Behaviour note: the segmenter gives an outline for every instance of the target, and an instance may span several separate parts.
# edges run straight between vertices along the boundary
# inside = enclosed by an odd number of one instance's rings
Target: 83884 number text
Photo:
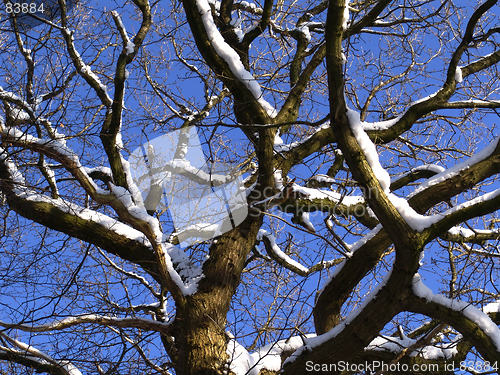
[[[6,4],[6,8],[5,9],[7,13],[16,13],[14,14],[23,13],[43,13],[44,11],[44,5],[43,3],[39,4],[33,3],[17,3],[19,2],[12,3],[10,2]]]

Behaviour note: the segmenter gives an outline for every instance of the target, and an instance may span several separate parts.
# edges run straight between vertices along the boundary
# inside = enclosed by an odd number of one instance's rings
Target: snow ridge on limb
[[[27,332],[49,332],[63,329],[77,325],[84,324],[94,324],[106,326],[121,327],[130,327],[139,328],[147,330],[151,330],[165,333],[165,329],[170,325],[170,322],[161,322],[154,320],[136,317],[123,318],[119,318],[111,316],[106,316],[94,314],[86,314],[84,315],[72,316],[47,323],[46,324],[36,325],[9,323],[0,320],[0,326],[6,329],[15,329]]]
[[[17,168],[14,162],[9,159],[5,150],[0,147],[0,160],[6,168],[14,185],[9,190],[19,198],[27,201],[47,203],[56,208],[66,213],[77,216],[84,220],[92,221],[119,235],[138,242],[142,243],[147,246],[151,246],[143,233],[125,224],[102,213],[86,208],[80,206],[62,199],[54,199],[40,193],[25,186],[24,178]]]
[[[421,184],[410,194],[409,198],[410,198],[431,186],[435,185],[448,179],[458,174],[462,171],[479,162],[486,159],[490,156],[497,151],[498,143],[500,138],[497,138],[489,144],[489,145],[473,155],[462,162],[455,165],[447,169],[440,172],[434,176],[427,180]]]
[[[0,337],[2,341],[10,343],[12,347],[0,345],[0,356],[3,353],[9,356],[9,360],[23,364],[26,362],[30,363],[33,368],[40,369],[57,369],[59,373],[66,375],[82,375],[82,373],[70,362],[66,360],[57,360],[49,355],[34,347],[31,343],[27,344],[11,337],[5,333],[0,331]]]
[[[446,343],[439,343],[432,345],[423,346],[418,346],[418,340],[410,338],[402,333],[400,333],[401,337],[386,336],[382,335],[376,338],[366,347],[365,351],[385,352],[389,352],[397,354],[403,353],[408,350],[411,350],[408,355],[407,353],[404,354],[413,357],[419,356],[427,359],[449,359],[458,353],[456,342]]]
[[[425,164],[411,169],[410,171],[406,172],[392,178],[391,179],[391,191],[394,191],[410,183],[422,178],[428,178],[432,177],[437,174],[445,171],[446,169],[441,166],[434,164]]]
[[[356,111],[348,109],[347,114],[350,126],[354,135],[363,151],[368,162],[380,185],[385,193],[389,193],[390,181],[390,177],[387,171],[381,166],[376,148],[364,130],[360,120],[360,114]]]
[[[346,319],[329,331],[319,336],[308,338],[304,340],[304,345],[296,350],[283,364],[294,362],[303,352],[307,351],[311,352],[315,348],[320,346],[328,341],[333,339],[338,335],[358,317],[369,303],[377,298],[377,294],[385,287],[392,274],[392,268],[384,277],[382,281],[373,289],[360,306],[351,312],[346,318]]]
[[[268,254],[272,259],[274,259],[288,269],[302,276],[306,276],[312,273],[323,269],[328,268],[336,263],[335,261],[324,261],[317,264],[309,268],[305,266],[294,260],[284,252],[280,249],[276,242],[275,236],[263,229],[260,229],[257,237],[257,241],[263,241]]]
[[[84,62],[79,53],[76,49],[74,42],[73,32],[69,29],[65,27],[61,29],[64,38],[66,42],[67,49],[74,66],[78,72],[87,82],[94,90],[104,106],[110,108],[112,103],[112,100],[108,94],[106,85],[104,85],[96,74],[92,71],[91,67]]]
[[[434,294],[423,282],[418,272],[413,278],[412,291],[417,300],[409,301],[408,306],[409,311],[419,312],[440,320],[452,326],[460,332],[469,331],[466,336],[471,339],[476,347],[486,359],[498,359],[500,351],[500,330],[497,326],[486,313],[467,302],[463,301],[450,299],[440,294]]]
[[[381,165],[378,156],[375,146],[361,126],[358,112],[349,109],[347,114],[352,131],[357,141],[364,153],[369,165],[389,200],[409,226],[416,231],[421,232],[430,227],[437,224],[452,221],[459,211],[463,211],[477,207],[484,206],[484,202],[492,201],[498,197],[500,193],[500,189],[491,192],[451,208],[442,213],[431,216],[425,216],[418,213],[409,205],[408,200],[397,196],[389,191],[390,183],[390,179],[389,175]],[[463,170],[487,158],[497,150],[498,138],[487,147],[463,162],[456,165],[448,170],[442,171],[425,182],[411,194],[409,198],[431,186],[441,182],[454,176]]]
[[[275,117],[277,114],[276,109],[264,99],[260,85],[252,74],[246,70],[239,56],[236,52],[230,45],[226,43],[223,37],[217,28],[214,21],[209,3],[207,0],[196,0],[196,5],[201,15],[202,20],[207,36],[215,51],[228,65],[235,78],[242,82],[270,117]]]
[[[128,36],[126,29],[122,21],[120,16],[117,11],[113,10],[111,13],[122,38],[124,46],[124,49],[127,54],[127,55],[131,55],[134,53],[135,45],[130,39]]]

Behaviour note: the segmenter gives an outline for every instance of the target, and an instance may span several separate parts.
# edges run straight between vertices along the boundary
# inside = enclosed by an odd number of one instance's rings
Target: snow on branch
[[[309,268],[294,260],[281,250],[277,244],[274,235],[263,229],[260,229],[257,237],[257,241],[263,241],[266,251],[270,258],[289,270],[301,276],[306,276],[318,271],[329,268],[339,263],[339,260],[322,261]],[[260,250],[256,251],[264,257]]]
[[[486,147],[481,150],[473,155],[462,162],[457,164],[452,167],[442,171],[421,184],[410,194],[409,198],[415,195],[431,186],[435,185],[444,181],[458,174],[463,170],[467,169],[471,166],[480,162],[481,161],[486,159],[490,156],[496,151],[499,139],[497,138]]]
[[[292,143],[290,144],[284,144],[281,139],[281,143],[279,137],[275,139],[274,150],[278,152],[285,152],[290,151],[295,148],[305,143],[315,135],[323,130],[326,130],[330,128],[330,121],[326,121],[326,122],[317,127],[312,134],[307,136],[300,140]]]
[[[442,306],[460,313],[465,317],[477,325],[490,339],[494,344],[498,352],[500,352],[500,330],[498,327],[485,312],[464,301],[450,299],[440,294],[434,294],[431,289],[426,286],[423,282],[420,275],[416,273],[413,279],[412,289],[415,296],[422,298],[429,302],[435,303]]]
[[[157,220],[148,215],[145,210],[140,199],[134,199],[140,203],[135,203],[133,198],[141,195],[137,188],[131,193],[125,189],[109,183],[113,196],[109,192],[98,187],[81,164],[77,154],[58,140],[46,139],[42,139],[29,135],[16,128],[0,129],[0,134],[7,140],[13,144],[37,151],[41,152],[47,156],[59,161],[72,175],[92,198],[101,203],[109,204],[119,212],[124,213],[126,208],[129,218],[133,217],[148,222],[153,230],[157,235],[157,237],[162,238],[161,232],[159,229]],[[135,186],[129,172],[130,186]],[[31,193],[28,195],[33,195],[38,193]],[[6,151],[1,152],[6,155]],[[128,166],[128,162],[124,165]]]
[[[427,228],[431,227],[431,225],[450,228],[459,223],[477,216],[481,213],[483,214],[493,212],[500,205],[500,188],[457,205],[441,213],[431,216],[424,216],[417,213],[411,208],[405,199],[396,197],[390,199],[392,201],[400,212],[415,230],[422,231]]]
[[[72,174],[86,191],[90,195],[94,198],[108,194],[107,192],[99,188],[89,176],[81,164],[77,155],[60,140],[48,139],[41,139],[30,135],[14,127],[9,128],[0,128],[0,133],[3,138],[14,145],[41,152],[47,156],[56,160],[62,163],[68,172]],[[6,155],[6,151],[2,149],[1,152]]]
[[[500,238],[500,229],[473,229],[465,228],[461,226],[454,226],[448,230],[447,234],[444,235],[443,238],[449,241],[457,242],[462,243],[466,242],[473,243],[482,243],[488,240],[495,240]],[[480,253],[489,254],[488,252],[479,250],[473,250]]]
[[[63,212],[77,217],[84,220],[93,222],[114,233],[147,246],[151,246],[145,235],[141,232],[119,221],[99,212],[86,208],[80,206],[62,199],[54,199],[23,187],[24,188],[16,188],[15,192],[18,198],[28,201],[46,203],[53,207],[58,209]],[[21,176],[18,172],[13,172],[13,176]],[[20,184],[18,178],[18,187]]]
[[[500,108],[500,100],[487,100],[471,99],[464,100],[450,101],[444,105],[445,108],[456,109],[480,108]]]
[[[40,325],[18,324],[0,321],[0,326],[6,329],[14,329],[29,332],[50,332],[60,330],[82,324],[95,324],[105,326],[125,328],[137,328],[152,331],[161,332],[165,333],[170,324],[149,319],[135,317],[125,318],[121,318],[91,314],[85,314],[87,315],[73,316],[58,320],[45,324]]]
[[[445,225],[454,221],[460,219],[463,221],[463,213],[467,210],[471,212],[475,209],[481,210],[488,202],[491,203],[500,196],[500,189],[495,190],[451,208],[444,212],[433,216],[425,216],[418,213],[410,206],[407,199],[399,197],[389,192],[390,182],[390,177],[386,170],[381,166],[376,148],[364,130],[360,121],[358,112],[349,109],[347,113],[350,125],[356,139],[362,149],[369,164],[382,189],[399,213],[410,227],[419,232],[421,232],[432,225]],[[458,164],[447,170],[441,172],[422,183],[408,198],[410,198],[425,189],[450,178],[456,175],[461,171],[487,158],[497,151],[498,138],[488,146],[463,162]],[[372,194],[378,194],[378,192],[369,192]]]
[[[371,228],[375,226],[378,222],[372,211],[366,207],[366,203],[364,197],[355,195],[349,196],[325,189],[306,187],[294,183],[288,185],[279,193],[275,196],[268,198],[271,206],[277,206],[281,211],[293,214],[296,222],[304,226],[309,231],[314,232],[314,228],[308,219],[307,215],[312,212],[323,212],[338,215],[354,216],[358,220],[366,226]]]
[[[488,304],[482,308],[482,311],[487,314],[491,314],[500,313],[500,300],[493,302]]]
[[[129,55],[131,55],[134,53],[135,45],[130,39],[128,36],[126,29],[122,21],[120,16],[117,11],[113,10],[111,13],[122,38],[124,47],[124,51]]]
[[[270,257],[276,260],[287,268],[299,274],[303,275],[307,275],[310,270],[306,267],[291,258],[285,253],[281,250],[277,244],[274,236],[270,233],[263,229],[260,229],[257,238],[258,241],[264,241],[267,250]]]
[[[211,8],[209,2],[206,0],[196,0],[196,5],[201,15],[202,21],[209,40],[218,56],[222,58],[228,65],[235,78],[244,84],[261,106],[265,110],[269,116],[274,117],[277,115],[276,109],[264,99],[260,85],[252,74],[246,70],[238,54],[224,39],[222,35],[217,28],[213,18]]]
[[[315,200],[327,200],[333,202],[337,204],[342,204],[348,206],[354,206],[359,204],[363,204],[365,201],[362,196],[346,196],[339,193],[333,191],[313,188],[305,187],[301,186],[297,184],[293,184],[292,189],[293,193],[298,193],[302,199]]]
[[[257,15],[262,15],[263,13],[263,9],[255,4],[254,2],[241,1],[234,4],[234,9],[243,10],[252,14]]]
[[[111,231],[117,235],[139,243],[147,247],[151,247],[151,244],[143,233],[120,221],[104,214],[78,205],[59,198],[51,198],[27,187],[23,176],[17,168],[14,162],[7,157],[7,153],[4,149],[0,148],[0,161],[8,174],[9,178],[3,180],[2,190],[8,194],[12,194],[18,199],[27,202],[40,203],[47,204],[63,213],[68,214],[88,222],[93,222],[107,231]]]
[[[409,337],[401,333],[401,337],[387,336],[383,335],[376,338],[365,348],[366,351],[387,352],[398,354],[404,353],[410,357],[421,357],[428,360],[449,359],[458,354],[457,342],[443,343],[438,343],[422,346],[419,345],[419,340],[409,338]]]
[[[403,186],[406,186],[408,183],[413,182],[421,178],[428,178],[432,177],[437,174],[444,172],[446,170],[443,167],[435,164],[425,164],[411,169],[411,170],[391,179],[391,190],[393,191]]]
[[[283,364],[295,361],[304,351],[311,351],[315,348],[336,337],[363,311],[368,304],[376,298],[378,293],[385,287],[392,273],[392,268],[384,277],[382,281],[373,289],[360,306],[355,309],[339,324],[329,331],[321,335],[314,337],[304,339],[304,345],[297,349]]]
[[[56,360],[49,355],[37,349],[31,344],[26,344],[9,336],[4,332],[0,331],[0,338],[5,342],[9,342],[13,347],[7,347],[0,344],[0,355],[4,353],[9,356],[9,360],[13,360],[22,364],[25,364],[24,358],[25,359],[35,367],[40,369],[57,368],[58,372],[67,375],[82,375],[82,373],[70,362],[66,360]]]
[[[27,110],[30,111],[32,107],[28,105],[22,98],[15,94],[9,91],[5,91],[0,85],[0,100],[4,100],[11,103],[15,104],[22,108],[23,110]]]
[[[347,114],[352,131],[364,153],[367,160],[373,172],[378,180],[383,191],[388,193],[390,185],[390,177],[387,171],[381,166],[376,148],[364,130],[360,118],[360,114],[354,110],[348,109]]]
[[[3,130],[6,125],[11,126],[16,126],[28,123],[36,123],[44,127],[51,139],[60,141],[61,143],[65,144],[64,136],[56,131],[49,120],[43,117],[35,114],[38,107],[44,98],[54,93],[51,93],[39,96],[30,104],[17,95],[12,92],[5,91],[0,86],[0,100],[5,101],[5,110],[7,121],[7,123],[0,118],[0,129]],[[18,108],[14,108],[9,104],[15,104]]]
[[[290,337],[259,348],[252,353],[250,353],[241,345],[237,341],[229,332],[228,334],[230,340],[227,349],[227,353],[230,358],[229,369],[237,375],[258,375],[262,370],[277,371],[281,370],[281,355],[286,352],[293,352],[303,345],[303,338],[299,336]],[[315,335],[307,335],[307,337],[312,337]]]
[[[92,70],[90,66],[85,63],[76,49],[74,42],[73,32],[66,28],[62,28],[61,31],[66,43],[67,49],[74,66],[78,72],[96,92],[101,101],[105,106],[109,108],[112,104],[112,100],[108,94],[106,85],[104,85],[96,74]]]

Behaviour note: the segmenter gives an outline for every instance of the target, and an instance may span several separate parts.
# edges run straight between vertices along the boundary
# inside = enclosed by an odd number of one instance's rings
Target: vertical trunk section
[[[194,295],[186,297],[186,303],[182,306],[178,306],[174,326],[176,361],[176,374],[181,375],[211,375],[227,373],[227,367],[230,357],[226,352],[227,348],[228,338],[225,330],[227,313],[229,309],[231,300],[240,282],[240,277],[248,254],[255,244],[255,239],[262,222],[260,217],[256,218],[250,216],[238,227],[218,238],[216,243],[211,246],[210,257],[203,266],[204,278],[200,281],[198,290]]]

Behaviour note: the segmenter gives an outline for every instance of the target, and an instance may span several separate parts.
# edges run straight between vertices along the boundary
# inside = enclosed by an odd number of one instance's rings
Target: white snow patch
[[[455,71],[455,77],[454,75],[455,80],[457,83],[461,83],[463,81],[462,70],[458,65]]]
[[[409,175],[415,172],[425,170],[431,171],[437,174],[445,171],[446,170],[444,167],[434,164],[425,164],[411,169],[410,171],[403,174],[399,176],[396,176],[390,180],[393,182],[400,180],[400,179]]]
[[[118,25],[118,27],[121,31],[122,36],[125,40],[124,39],[125,45],[125,50],[128,55],[132,54],[134,53],[135,45],[130,39],[127,34],[126,28],[125,27],[122,21],[120,16],[116,10],[114,10],[111,12]]]
[[[18,122],[25,121],[30,121],[30,117],[28,113],[25,111],[21,109],[15,108],[11,108],[10,110],[11,114],[15,121],[20,121]]]
[[[448,230],[448,233],[452,235],[459,235],[465,237],[465,238],[472,237],[475,235],[475,232],[467,228],[466,228],[459,226],[454,226]]]
[[[499,301],[493,302],[488,304],[482,308],[483,312],[486,313],[496,313],[500,312],[500,299]]]
[[[421,233],[425,228],[427,228],[441,219],[442,217],[438,215],[429,216],[425,216],[418,213],[411,207],[406,199],[397,196],[392,193],[389,193],[388,196],[390,200],[395,207],[408,224],[411,227]]]
[[[346,30],[348,26],[349,16],[350,16],[349,9],[349,0],[345,0],[344,10],[343,15],[342,29],[345,30]]]
[[[281,191],[284,188],[283,183],[282,170],[280,169],[276,169],[274,172],[274,176],[275,188]]]
[[[438,343],[434,345],[429,345],[422,348],[417,351],[413,352],[410,356],[414,356],[418,355],[426,359],[439,359],[443,358],[448,359],[452,357],[457,354],[458,354],[457,343],[454,342],[450,343]]]
[[[335,179],[328,176],[329,175],[317,174],[319,175],[315,175],[309,180],[314,180],[318,182],[329,183],[333,183],[336,181]]]
[[[386,352],[391,352],[397,354],[417,343],[417,340],[409,338],[405,335],[402,337],[384,336],[380,336],[374,339],[365,349],[366,350]],[[418,356],[427,359],[431,359],[450,358],[458,353],[456,342],[451,343],[438,343],[419,348],[410,353],[410,357],[414,357]]]
[[[330,127],[330,123],[328,120],[327,122],[323,124],[315,129],[313,134],[310,135],[299,141],[294,142],[290,144],[277,144],[275,143],[274,147],[275,151],[280,152],[284,152],[289,151],[294,148],[302,144],[308,140],[315,134],[320,131],[326,129]]]
[[[314,232],[316,231],[314,226],[310,220],[309,213],[310,212],[304,212],[301,214],[301,218],[304,223],[306,227]]]
[[[282,139],[279,135],[279,132],[277,132],[275,136],[274,143],[275,146],[280,145],[282,145],[284,143]]]
[[[412,339],[406,336],[406,334],[403,338],[397,337],[387,336],[379,336],[372,340],[365,350],[378,351],[387,351],[395,353],[399,353],[403,350],[415,344],[417,340]]]
[[[308,44],[311,40],[311,34],[310,32],[308,23],[303,23],[305,24],[302,24],[296,29],[303,34],[307,41]]]
[[[135,48],[135,44],[129,40],[128,39],[126,46],[126,51],[128,55],[133,54]]]
[[[230,357],[229,368],[237,375],[258,375],[260,371],[266,369],[272,371],[279,371],[281,368],[281,354],[286,351],[291,351],[296,350],[303,345],[303,340],[300,336],[296,336],[273,343],[257,349],[256,351],[250,354],[245,348],[238,343],[230,333],[228,333],[230,340],[228,344],[227,352]],[[314,337],[314,335],[306,335],[306,337]]]
[[[336,203],[341,203],[347,206],[355,205],[364,202],[364,198],[361,196],[346,196],[336,192],[332,191],[306,187],[304,187],[293,183],[292,187],[293,191],[302,194],[303,198],[311,200],[318,199],[322,200],[323,199],[329,200]]]

